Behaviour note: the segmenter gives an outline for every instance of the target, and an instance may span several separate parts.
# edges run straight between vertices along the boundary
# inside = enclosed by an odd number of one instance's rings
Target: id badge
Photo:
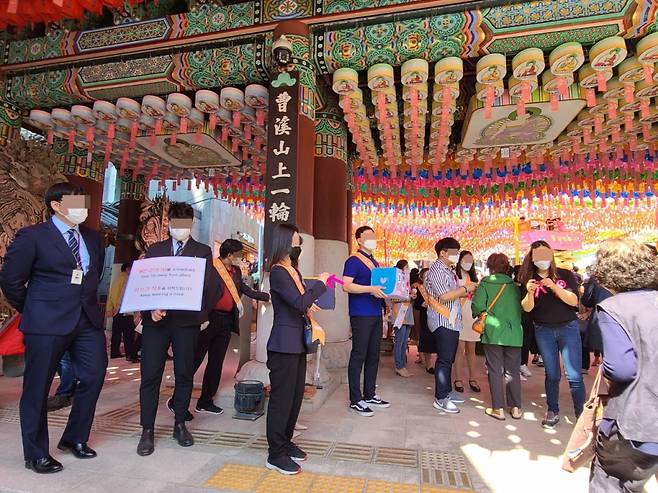
[[[83,270],[79,269],[76,269],[72,271],[71,284],[80,285],[82,284],[83,278]]]

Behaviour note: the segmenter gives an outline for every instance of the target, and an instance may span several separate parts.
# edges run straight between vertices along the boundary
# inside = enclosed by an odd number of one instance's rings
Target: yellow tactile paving
[[[262,482],[255,488],[255,493],[307,493],[315,475],[308,473],[303,473],[293,476],[284,476],[271,470],[262,480]]]
[[[262,467],[248,466],[242,465],[228,464],[223,466],[220,470],[207,480],[206,486],[221,489],[228,489],[243,492],[252,492],[256,486],[266,474],[266,470]]]
[[[418,484],[407,484],[376,480],[368,480],[367,482],[366,493],[418,493],[419,489]]]
[[[356,477],[345,477],[329,475],[316,475],[316,476],[311,488],[310,493],[363,493],[365,483],[365,479]]]

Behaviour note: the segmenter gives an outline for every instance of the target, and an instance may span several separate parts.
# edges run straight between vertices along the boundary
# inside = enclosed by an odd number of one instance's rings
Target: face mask
[[[377,245],[377,240],[365,240],[363,246],[368,250],[373,251],[376,249]]]
[[[88,215],[88,209],[84,208],[68,208],[68,214],[65,214],[64,217],[73,224],[78,225],[82,223],[87,219]]]
[[[189,228],[170,228],[170,234],[175,240],[180,241],[185,241],[190,237],[191,233],[191,229]]]
[[[448,258],[448,259],[450,263],[455,264],[459,261],[459,255],[457,254],[453,255],[449,255]]]
[[[297,246],[298,247],[292,247],[289,255],[291,260],[296,261],[300,258],[302,251],[301,247]]]
[[[467,272],[470,271],[473,265],[473,263],[469,263],[463,262],[461,264],[462,270],[467,271]]]
[[[551,265],[551,261],[547,260],[542,260],[538,261],[533,262],[536,267],[541,270],[547,270],[549,269]]]

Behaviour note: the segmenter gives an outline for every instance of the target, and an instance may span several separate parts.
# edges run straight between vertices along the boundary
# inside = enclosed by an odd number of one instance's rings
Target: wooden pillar
[[[134,170],[127,170],[124,176],[120,178],[121,192],[120,197],[114,263],[121,264],[135,259],[140,255],[135,245],[135,237],[140,221],[141,205],[146,193],[145,177],[142,175],[138,175],[133,179]]]

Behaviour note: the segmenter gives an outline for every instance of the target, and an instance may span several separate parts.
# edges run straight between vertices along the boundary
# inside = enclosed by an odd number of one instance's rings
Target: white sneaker
[[[451,391],[449,394],[448,399],[452,402],[456,404],[461,404],[465,403],[465,399],[461,394],[454,391]]]
[[[433,407],[438,410],[450,414],[456,414],[460,412],[460,409],[453,403],[449,397],[441,400],[435,399],[433,403]]]
[[[533,376],[532,372],[529,369],[527,365],[521,365],[520,368],[520,372],[522,377],[524,377],[528,378]]]
[[[308,430],[308,426],[298,423],[296,423],[295,426],[295,430],[298,431],[303,431]]]

